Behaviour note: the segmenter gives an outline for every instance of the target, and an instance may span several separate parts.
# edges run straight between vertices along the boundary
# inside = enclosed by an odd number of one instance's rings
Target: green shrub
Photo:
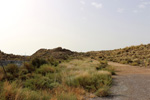
[[[33,76],[32,75],[32,74],[27,72],[29,71],[25,68],[21,68],[23,69],[20,69],[19,75],[19,79],[24,80],[28,79]]]
[[[55,72],[55,68],[49,65],[46,64],[41,66],[39,67],[41,68],[37,69],[37,73],[39,73],[43,75],[45,75],[49,73],[54,73]]]
[[[6,69],[7,77],[8,80],[12,80],[16,79],[19,75],[19,67],[17,65],[13,64],[8,64],[10,65],[7,65],[5,69]]]
[[[19,72],[19,67],[17,65],[13,64],[10,64],[6,66],[6,72],[10,73],[11,74],[15,74]]]
[[[24,68],[23,68],[21,69],[20,70],[19,76],[20,75],[24,75],[28,74],[28,70]]]
[[[55,59],[52,57],[48,59],[49,64],[51,64],[53,66],[57,66],[59,63],[59,61]]]
[[[87,90],[87,91],[91,91],[91,92],[95,91],[100,88],[104,86],[108,86],[111,85],[112,80],[111,75],[112,74],[107,74],[110,72],[105,73],[107,71],[103,71],[105,72],[103,73],[97,72],[92,74],[86,73],[84,73],[76,77],[71,79],[72,80],[67,80],[67,81],[66,83],[70,86],[76,86],[74,87],[80,86]]]
[[[46,89],[52,89],[58,85],[60,83],[54,82],[54,79],[50,79],[47,77],[42,76],[38,75],[37,75],[33,78],[29,79],[24,82],[24,87],[25,87],[29,88],[33,90]]]
[[[49,73],[45,75],[47,76],[46,77],[50,79],[55,83],[62,83],[62,76],[64,76],[60,73]]]
[[[6,77],[10,82],[10,80],[14,80],[15,78],[12,74],[8,73],[7,72],[7,77]]]
[[[47,61],[43,59],[36,58],[32,60],[31,63],[34,67],[39,68],[41,65],[46,64],[47,64]]]

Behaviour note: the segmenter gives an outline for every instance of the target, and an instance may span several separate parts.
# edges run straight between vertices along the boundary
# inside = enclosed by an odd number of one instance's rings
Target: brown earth
[[[110,90],[111,92],[109,97],[101,98],[93,98],[89,100],[150,100],[150,68],[146,68],[142,67],[134,66],[127,65],[115,63],[113,62],[109,62],[109,64],[115,67],[117,75],[113,76],[113,81],[112,88]]]

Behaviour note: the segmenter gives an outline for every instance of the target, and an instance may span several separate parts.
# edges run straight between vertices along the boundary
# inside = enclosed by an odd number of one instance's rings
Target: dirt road
[[[113,62],[109,62],[109,64],[115,67],[117,76],[113,76],[113,82],[112,87],[110,91],[111,91],[111,96],[104,98],[94,98],[89,100],[150,100],[150,68],[146,68],[142,67],[134,66],[127,65],[115,63]]]

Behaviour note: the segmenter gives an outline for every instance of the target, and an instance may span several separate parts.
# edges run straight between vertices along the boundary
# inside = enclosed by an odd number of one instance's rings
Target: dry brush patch
[[[142,44],[137,46],[124,47],[126,48],[112,50],[102,51],[89,52],[87,53],[91,58],[105,60],[105,59],[109,61],[116,62],[124,64],[127,64],[135,66],[139,66],[150,67],[150,44],[145,45]]]
[[[106,68],[98,69],[96,68],[103,65],[98,61],[93,59],[87,58],[83,58],[81,59],[77,59],[69,61],[62,63],[57,66],[51,66],[53,65],[47,63],[45,64],[40,64],[35,61],[34,65],[33,66],[32,62],[26,63],[25,62],[24,66],[18,68],[14,65],[10,65],[6,67],[7,75],[11,76],[10,78],[4,79],[2,80],[2,75],[0,78],[2,81],[0,82],[0,92],[0,99],[5,100],[57,100],[82,100],[90,94],[94,94],[98,96],[106,96],[107,91],[108,91],[112,81],[111,74],[110,70],[105,69],[109,66],[106,63]],[[3,75],[1,68],[0,70],[1,74]]]
[[[105,86],[110,87],[112,81],[110,69],[109,70],[108,72],[106,68],[108,67],[108,65],[106,61],[104,64],[102,64],[98,61],[93,59],[89,59],[90,58],[86,59],[82,60],[84,61],[78,60],[74,60],[66,64],[64,64],[60,65],[62,64],[59,65],[65,67],[64,71],[63,72],[64,81],[68,86],[73,87],[81,87],[85,89],[85,90],[89,92],[94,93],[100,88],[107,87]],[[105,64],[107,66],[102,66],[104,67],[98,70],[96,68],[100,66],[100,67]],[[98,95],[98,93],[95,94],[98,96],[106,96],[106,94]],[[100,91],[99,93],[101,93]],[[107,90],[108,92],[108,89]]]

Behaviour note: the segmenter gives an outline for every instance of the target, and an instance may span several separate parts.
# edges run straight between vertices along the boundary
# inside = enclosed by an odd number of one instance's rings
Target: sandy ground
[[[115,63],[113,62],[109,62],[109,64],[115,67],[117,75],[113,76],[113,82],[111,90],[110,88],[111,94],[109,97],[103,98],[93,98],[89,100],[150,100],[150,68],[146,68],[142,67],[134,66],[127,65]]]

